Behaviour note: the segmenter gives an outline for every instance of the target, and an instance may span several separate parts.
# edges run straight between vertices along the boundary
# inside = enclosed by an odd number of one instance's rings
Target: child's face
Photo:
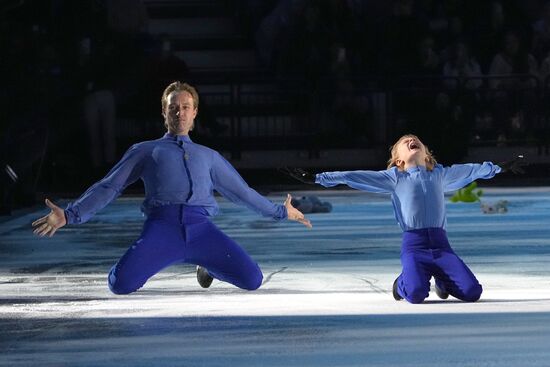
[[[418,138],[412,137],[407,137],[400,140],[398,144],[397,151],[397,157],[396,162],[397,166],[402,168],[407,167],[411,165],[425,165],[427,157],[426,149],[422,142]]]

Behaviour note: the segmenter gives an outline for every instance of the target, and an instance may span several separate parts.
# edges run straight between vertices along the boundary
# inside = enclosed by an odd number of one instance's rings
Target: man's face
[[[193,128],[194,120],[197,114],[197,109],[194,105],[194,101],[192,95],[186,91],[179,92],[175,91],[168,95],[167,102],[164,113],[163,113],[167,127],[169,132],[176,135],[188,135],[189,131]]]
[[[402,139],[399,143],[397,152],[398,158],[397,162],[399,167],[404,163],[408,162],[409,164],[414,162],[418,165],[424,165],[426,161],[427,156],[426,149],[422,142],[419,139],[411,137]]]

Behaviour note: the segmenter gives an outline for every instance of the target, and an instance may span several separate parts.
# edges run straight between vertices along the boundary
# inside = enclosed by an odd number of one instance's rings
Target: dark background
[[[160,137],[164,132],[159,98],[165,86],[175,80],[187,81],[198,89],[201,99],[193,140],[222,152],[253,186],[265,190],[300,187],[276,171],[279,166],[302,166],[314,171],[346,169],[384,169],[389,147],[403,133],[417,133],[443,164],[509,159],[521,153],[530,164],[524,176],[501,175],[483,185],[548,185],[549,165],[548,76],[550,72],[550,3],[537,0],[515,1],[417,0],[381,1],[339,0],[194,1],[82,0],[0,0],[0,59],[1,213],[7,215],[15,208],[32,205],[46,196],[76,196],[105,174],[131,144]],[[128,193],[141,193],[139,184],[129,188]]]

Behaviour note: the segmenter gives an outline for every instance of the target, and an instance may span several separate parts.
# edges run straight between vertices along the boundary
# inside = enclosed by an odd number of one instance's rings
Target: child
[[[314,175],[299,169],[287,170],[287,173],[303,182],[320,184],[326,187],[344,184],[356,189],[376,193],[390,193],[396,218],[403,232],[401,256],[402,272],[394,282],[393,295],[396,300],[405,299],[411,303],[421,303],[428,296],[431,276],[435,278],[435,289],[438,296],[445,300],[449,294],[463,301],[474,302],[481,297],[482,287],[470,270],[451,248],[446,233],[446,217],[444,193],[457,190],[477,179],[490,179],[501,171],[501,167],[489,162],[481,164],[459,164],[447,167],[438,164],[427,147],[414,135],[403,135],[391,148],[391,156],[386,170],[372,171],[326,172]],[[506,162],[506,168],[515,171],[515,161]]]

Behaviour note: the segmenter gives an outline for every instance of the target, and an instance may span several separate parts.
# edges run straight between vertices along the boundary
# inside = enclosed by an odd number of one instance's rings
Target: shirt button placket
[[[183,160],[189,184],[189,193],[186,200],[188,202],[193,194],[193,185],[189,168],[187,162],[189,159],[189,155],[185,149],[184,146],[184,142],[181,140],[179,140],[178,143],[183,152]]]

